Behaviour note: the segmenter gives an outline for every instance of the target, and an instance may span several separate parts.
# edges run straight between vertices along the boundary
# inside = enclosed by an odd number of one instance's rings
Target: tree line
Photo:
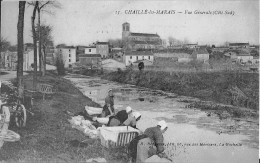
[[[26,6],[26,2],[29,7],[33,7],[33,12],[31,18],[31,24],[33,41],[34,57],[34,62],[33,66],[34,70],[33,79],[33,87],[36,91],[37,77],[37,66],[38,68],[37,62],[39,59],[39,71],[42,76],[46,75],[45,74],[46,68],[46,50],[48,46],[53,46],[53,40],[51,36],[52,28],[50,25],[45,25],[41,24],[42,13],[54,14],[53,11],[54,8],[61,8],[60,2],[54,1],[33,1],[29,2],[23,1],[19,1],[19,10],[17,28],[17,54],[18,58],[17,65],[17,79],[18,97],[22,99],[23,93],[23,88],[22,84],[23,74],[23,64],[24,42],[24,17]],[[11,46],[10,43],[1,37],[1,51],[5,51],[15,47]],[[36,14],[38,19],[37,26],[35,22]],[[38,49],[39,58],[37,58],[37,51]],[[38,42],[38,48],[36,47]]]

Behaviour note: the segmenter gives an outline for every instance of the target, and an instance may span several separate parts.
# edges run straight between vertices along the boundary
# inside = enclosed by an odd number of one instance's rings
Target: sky
[[[96,41],[106,41],[109,39],[120,39],[122,36],[122,24],[126,22],[130,23],[130,28],[131,32],[146,33],[157,33],[163,39],[168,40],[169,35],[180,40],[186,39],[191,43],[197,43],[201,45],[211,44],[220,45],[226,42],[248,42],[251,44],[259,44],[259,0],[230,0],[226,1],[222,0],[175,0],[171,1],[161,0],[154,0],[150,1],[146,0],[95,0],[60,0],[61,9],[51,8],[47,9],[55,14],[42,13],[41,17],[42,23],[53,27],[52,34],[55,45],[63,43],[74,46],[79,45],[88,45]],[[8,1],[2,1],[1,12],[1,36],[7,39],[13,45],[17,43],[18,1]],[[24,40],[25,43],[32,43],[31,24],[31,17],[33,8],[27,5],[25,9]],[[143,10],[152,11],[163,10],[170,11],[175,10],[175,14],[156,14],[151,12],[147,14],[129,14],[129,10]],[[197,14],[196,11],[209,12],[222,11],[224,14]],[[233,14],[225,14],[227,10]],[[190,14],[185,14],[188,10]]]

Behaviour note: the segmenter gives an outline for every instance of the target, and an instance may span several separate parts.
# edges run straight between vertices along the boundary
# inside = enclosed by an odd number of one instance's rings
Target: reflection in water
[[[176,162],[192,162],[196,163],[205,162],[221,162],[232,163],[257,162],[258,158],[258,124],[251,123],[243,121],[236,121],[232,119],[227,119],[221,120],[213,114],[209,115],[199,110],[190,108],[185,108],[186,105],[193,101],[197,101],[198,99],[188,97],[178,96],[172,93],[166,93],[162,91],[156,91],[143,88],[140,89],[136,87],[128,85],[124,85],[96,78],[78,78],[75,76],[69,79],[86,95],[102,105],[107,94],[108,89],[112,88],[115,93],[115,104],[122,109],[129,105],[135,110],[139,111],[142,115],[141,120],[137,122],[137,127],[143,131],[148,127],[151,127],[156,125],[158,121],[163,119],[167,121],[170,126],[164,136],[165,140],[166,150],[167,155],[171,157]],[[241,146],[236,146],[233,144],[241,144]]]

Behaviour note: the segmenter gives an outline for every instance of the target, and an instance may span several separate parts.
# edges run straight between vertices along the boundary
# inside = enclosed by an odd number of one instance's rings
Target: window
[[[69,53],[71,51],[69,48]]]
[[[91,49],[89,49],[89,52],[91,52]]]
[[[144,60],[144,56],[142,56],[143,61]]]
[[[69,54],[69,57],[71,57],[71,54]]]
[[[71,59],[69,59],[69,62],[71,62]]]
[[[137,55],[137,59],[138,61],[138,57]]]
[[[148,56],[149,61],[150,60],[150,56]]]
[[[130,59],[132,59],[132,56],[130,56]]]

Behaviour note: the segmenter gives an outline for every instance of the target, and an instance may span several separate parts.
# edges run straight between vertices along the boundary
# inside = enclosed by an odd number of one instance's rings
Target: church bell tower
[[[126,40],[127,38],[130,34],[130,24],[126,22],[122,24],[122,40]]]

